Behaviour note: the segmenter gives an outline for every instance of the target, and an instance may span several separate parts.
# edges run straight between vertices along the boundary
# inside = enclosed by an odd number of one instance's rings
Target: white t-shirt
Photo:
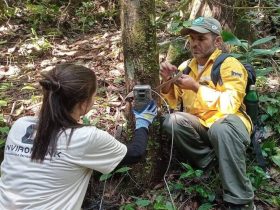
[[[204,65],[199,65],[198,63],[198,73],[201,73],[204,68]]]
[[[0,210],[80,210],[93,169],[102,173],[108,173],[115,169],[115,168],[123,158],[127,151],[127,147],[109,134],[92,126],[87,126],[75,129],[69,145],[67,148],[67,136],[64,134],[60,135],[57,145],[57,151],[51,160],[48,154],[43,163],[36,163],[30,160],[32,144],[30,137],[31,128],[36,124],[38,118],[32,117],[24,117],[17,120],[12,127],[8,136],[6,143],[4,155],[4,159],[1,166],[0,191]],[[70,135],[70,128],[65,132]]]

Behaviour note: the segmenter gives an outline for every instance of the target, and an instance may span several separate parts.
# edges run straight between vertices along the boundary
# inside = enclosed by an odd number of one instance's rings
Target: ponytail
[[[57,66],[52,70],[45,74],[41,74],[43,78],[39,82],[43,89],[43,100],[41,109],[39,115],[39,119],[33,145],[33,150],[31,155],[31,159],[41,162],[45,159],[45,156],[49,153],[52,158],[56,150],[57,139],[61,132],[65,132],[66,129],[70,128],[71,130],[68,142],[69,143],[75,128],[83,126],[77,122],[71,115],[72,112],[76,104],[90,100],[96,89],[96,77],[93,71],[85,67],[72,64],[62,64]]]

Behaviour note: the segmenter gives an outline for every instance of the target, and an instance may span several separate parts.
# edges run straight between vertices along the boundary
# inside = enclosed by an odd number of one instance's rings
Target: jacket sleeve
[[[168,93],[165,94],[161,93],[161,94],[166,100],[170,108],[171,109],[175,109],[177,107],[180,96],[181,98],[182,93],[181,89],[177,86],[176,85],[172,85],[172,86]]]
[[[194,108],[200,109],[211,110],[217,110],[223,114],[233,114],[237,112],[241,105],[243,101],[245,95],[245,91],[247,83],[247,77],[248,77],[246,69],[244,67],[239,61],[232,57],[229,57],[222,63],[220,71],[221,78],[222,84],[217,84],[217,87],[215,89],[207,86],[201,85],[200,86],[198,91],[197,96],[194,102]]]

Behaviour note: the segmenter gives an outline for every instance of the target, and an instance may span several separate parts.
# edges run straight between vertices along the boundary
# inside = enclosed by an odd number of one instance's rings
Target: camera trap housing
[[[138,112],[140,112],[144,110],[144,109],[149,103],[152,99],[151,92],[151,86],[149,85],[135,85],[133,89],[134,101],[134,110]]]

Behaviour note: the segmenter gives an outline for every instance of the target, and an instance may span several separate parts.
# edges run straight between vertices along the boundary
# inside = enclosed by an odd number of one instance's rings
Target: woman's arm
[[[144,127],[138,128],[140,129],[135,130],[135,134],[133,139],[131,143],[127,145],[127,152],[123,159],[119,164],[118,167],[124,165],[134,164],[140,161],[141,159],[144,155],[146,150],[148,139],[148,129]]]

